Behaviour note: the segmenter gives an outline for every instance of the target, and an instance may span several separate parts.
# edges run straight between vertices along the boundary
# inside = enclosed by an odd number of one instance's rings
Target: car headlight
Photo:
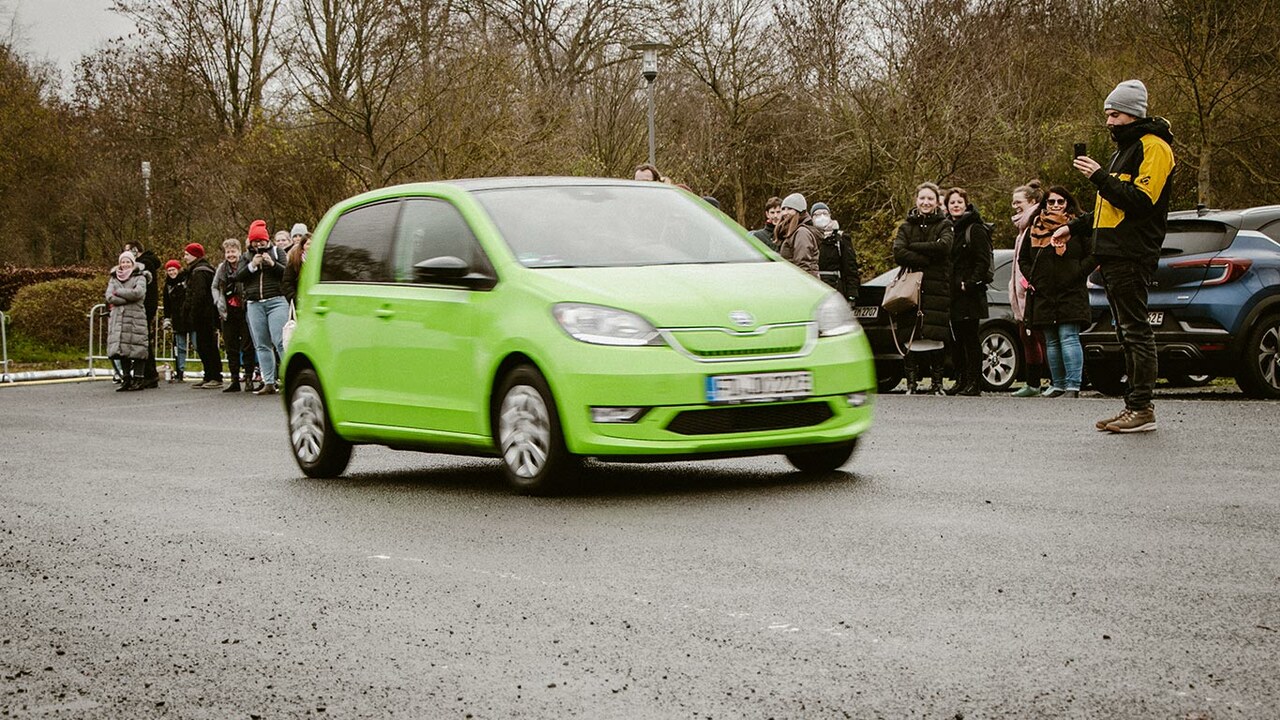
[[[665,345],[657,330],[648,321],[636,314],[621,310],[602,306],[574,303],[562,303],[553,306],[553,315],[561,327],[571,336],[580,341],[593,344],[621,346]]]
[[[832,337],[861,331],[861,328],[846,300],[837,293],[831,293],[819,305],[816,312],[816,320],[820,337]]]

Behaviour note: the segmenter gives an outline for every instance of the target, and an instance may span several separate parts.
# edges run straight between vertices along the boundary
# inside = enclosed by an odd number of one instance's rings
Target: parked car
[[[1280,205],[1230,211],[1201,209],[1171,213],[1154,282],[1149,295],[1149,320],[1155,331],[1160,375],[1177,384],[1194,383],[1210,376],[1233,377],[1247,395],[1262,398],[1280,398],[1280,373],[1277,368],[1277,354],[1280,350]],[[1121,394],[1125,388],[1123,358],[1099,273],[1090,276],[1090,298],[1095,320],[1081,335],[1086,358],[1086,371],[1094,388],[1109,394]]]
[[[583,457],[629,461],[782,453],[801,472],[823,472],[844,465],[872,420],[875,374],[868,342],[844,298],[768,249],[725,216],[688,192],[658,183],[572,178],[508,178],[409,184],[365,193],[338,204],[320,221],[299,279],[296,328],[287,346],[283,373],[291,447],[299,467],[310,477],[342,474],[355,444],[498,457],[508,481],[521,492],[545,492],[574,473]]]
[[[980,324],[980,345],[983,354],[982,369],[982,382],[985,389],[991,391],[1007,391],[1021,374],[1023,360],[1021,344],[1009,301],[1007,289],[1013,269],[1013,250],[997,249],[994,253],[994,279],[988,288],[989,317]],[[880,392],[888,392],[898,386],[904,375],[902,356],[895,345],[888,316],[880,306],[885,288],[899,270],[894,268],[862,284],[854,313],[863,326],[874,355]],[[910,329],[906,328],[904,333],[898,333],[904,345]]]

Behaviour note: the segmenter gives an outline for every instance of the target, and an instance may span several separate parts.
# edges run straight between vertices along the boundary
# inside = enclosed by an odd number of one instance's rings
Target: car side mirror
[[[438,282],[442,280],[454,280],[465,277],[470,273],[470,265],[464,260],[455,256],[439,256],[422,261],[414,265],[414,272],[415,280],[419,282]]]

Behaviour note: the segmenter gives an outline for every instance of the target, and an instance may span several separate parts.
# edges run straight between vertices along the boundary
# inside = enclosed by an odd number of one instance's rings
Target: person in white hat
[[[776,236],[778,240],[778,251],[781,256],[819,280],[819,251],[822,237],[822,233],[814,227],[807,211],[808,206],[804,196],[799,193],[791,193],[784,198],[781,204],[781,217],[776,228]]]

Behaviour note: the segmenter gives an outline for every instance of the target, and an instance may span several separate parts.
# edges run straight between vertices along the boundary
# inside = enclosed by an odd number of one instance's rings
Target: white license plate
[[[1158,326],[1163,324],[1164,312],[1160,311],[1150,311],[1148,317],[1149,324],[1153,326]]]
[[[879,306],[855,306],[853,309],[853,313],[856,318],[863,319],[873,319],[878,317]]]
[[[709,404],[760,402],[788,400],[809,397],[812,393],[812,376],[810,371],[708,376],[706,380],[706,397]]]

